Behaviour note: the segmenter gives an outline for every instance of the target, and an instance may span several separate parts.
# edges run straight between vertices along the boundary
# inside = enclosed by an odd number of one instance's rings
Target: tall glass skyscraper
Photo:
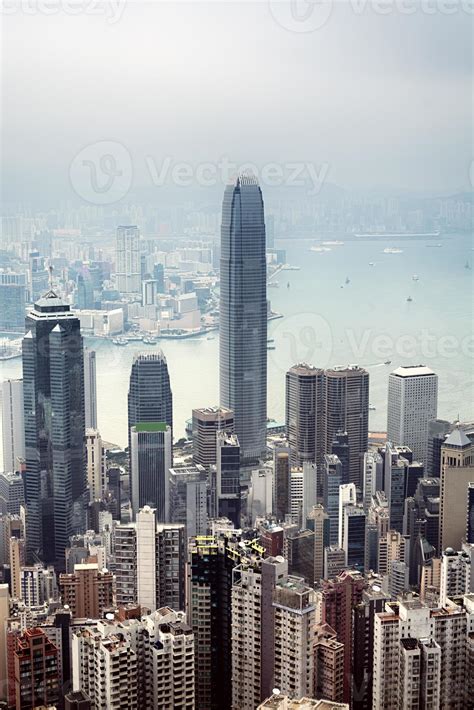
[[[128,424],[129,436],[131,427],[138,423],[151,422],[163,422],[172,428],[173,424],[172,405],[172,395],[166,358],[161,351],[151,353],[140,353],[135,356],[132,365],[128,396]]]
[[[243,464],[255,462],[264,453],[266,442],[267,389],[267,317],[265,232],[264,207],[261,190],[255,177],[242,175],[225,188],[222,212],[220,278],[220,397],[221,405],[234,411],[234,430],[241,446],[241,460]]]
[[[69,536],[83,527],[85,480],[85,425],[83,345],[79,320],[54,292],[50,291],[36,303],[26,318],[26,334],[23,340],[23,377],[26,468],[25,487],[27,510],[27,539],[29,559],[39,557],[46,562],[55,562],[60,569],[65,565],[64,552],[69,543]]]

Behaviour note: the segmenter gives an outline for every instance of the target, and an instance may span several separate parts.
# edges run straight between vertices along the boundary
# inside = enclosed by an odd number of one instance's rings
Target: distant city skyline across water
[[[276,246],[287,250],[287,263],[301,267],[298,271],[282,271],[273,279],[279,286],[267,289],[272,308],[284,317],[268,323],[268,348],[268,416],[282,422],[284,418],[285,371],[293,364],[303,361],[322,367],[358,363],[370,372],[370,431],[385,431],[388,375],[397,365],[425,363],[439,375],[439,418],[473,420],[474,383],[473,358],[472,268],[474,258],[472,234],[444,235],[435,240],[401,240],[392,242],[371,240],[345,241],[343,235],[330,238],[345,243],[326,247],[331,251],[310,252],[311,240],[280,240]],[[184,435],[185,423],[194,408],[216,404],[219,400],[219,337],[217,333],[179,341],[166,340],[155,347],[133,342],[126,347],[118,347],[107,341],[87,337],[84,345],[97,351],[98,426],[104,440],[124,447],[127,443],[127,394],[132,361],[137,352],[150,352],[161,347],[167,359],[173,393],[174,440]],[[0,362],[1,379],[21,377],[21,359]],[[383,253],[388,246],[401,249],[401,253]],[[439,248],[427,247],[438,243],[443,245]]]

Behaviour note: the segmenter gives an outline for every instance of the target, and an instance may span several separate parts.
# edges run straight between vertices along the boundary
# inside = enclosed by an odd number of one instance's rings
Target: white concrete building
[[[381,456],[378,452],[371,451],[364,453],[363,474],[363,503],[364,509],[367,513],[371,504],[372,498],[375,494],[377,490],[382,490],[383,472],[383,460]]]
[[[25,455],[24,428],[23,395],[23,379],[8,379],[3,382],[1,386],[2,412],[2,434],[3,456],[3,471],[8,472],[14,472],[19,470],[19,459],[24,459]]]
[[[422,462],[427,466],[428,458],[428,422],[437,418],[438,376],[429,368],[422,365],[416,366],[403,366],[396,369],[389,376],[388,395],[387,438],[392,444],[408,446],[412,450],[414,460]]]
[[[356,505],[357,501],[356,492],[356,488],[354,483],[347,483],[339,486],[339,512],[338,523],[339,527],[338,534],[338,541],[339,547],[344,548],[344,521],[345,523],[344,509],[346,505]]]
[[[95,500],[102,500],[106,489],[106,452],[99,432],[94,429],[87,429],[85,438],[86,444],[86,458],[87,480],[89,491],[89,499],[91,502]]]
[[[117,290],[122,293],[131,295],[136,294],[140,294],[141,290],[140,255],[140,238],[139,231],[137,226],[119,226],[117,229],[116,244],[116,256],[115,273]]]

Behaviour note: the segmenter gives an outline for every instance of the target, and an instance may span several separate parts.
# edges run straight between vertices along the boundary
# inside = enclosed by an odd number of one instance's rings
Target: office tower
[[[337,545],[339,540],[339,494],[342,481],[342,466],[337,456],[333,454],[326,454],[325,459],[325,466],[323,474],[323,505],[329,517],[330,525],[330,533],[329,537],[331,545]]]
[[[254,542],[246,542],[237,534],[230,532],[216,536],[198,537],[190,540],[188,547],[188,577],[186,591],[186,602],[188,622],[194,631],[196,642],[195,650],[196,666],[196,707],[209,708],[213,710],[229,710],[232,702],[231,678],[232,672],[232,570],[239,565],[254,565],[262,555],[263,549]]]
[[[366,515],[362,506],[354,505],[345,505],[343,510],[344,518],[342,546],[346,556],[346,564],[348,568],[357,570],[363,573],[365,568],[366,521]]]
[[[474,482],[468,483],[467,508],[466,533],[465,539],[467,543],[471,544],[474,543]]]
[[[379,584],[374,582],[362,592],[362,600],[353,608],[353,643],[352,666],[352,710],[367,710],[372,708],[372,685],[374,658],[374,628],[375,614],[384,610],[386,602],[390,599],[388,594],[383,592]]]
[[[144,279],[141,284],[142,290],[142,306],[155,306],[157,302],[157,296],[158,292],[157,285],[157,281],[153,279]]]
[[[106,489],[106,450],[103,445],[102,439],[98,431],[93,429],[86,429],[86,459],[87,481],[89,492],[89,498],[90,502],[100,500],[104,497]]]
[[[309,530],[290,530],[285,537],[283,554],[288,563],[288,570],[290,575],[302,577],[309,586],[313,586],[315,578],[314,565],[314,557],[315,535],[313,531]]]
[[[130,431],[131,451],[131,474],[130,479],[132,508],[135,515],[142,506],[148,505],[156,510],[157,520],[164,522],[169,520],[169,470],[172,464],[172,435],[170,426],[162,422],[150,422],[140,422],[131,427]]]
[[[262,520],[257,526],[259,537],[259,541],[265,551],[266,555],[274,557],[283,555],[284,537],[284,531],[282,527],[267,520]]]
[[[440,513],[440,550],[445,550],[448,546],[455,550],[460,549],[466,530],[466,513],[468,497],[468,484],[474,481],[474,445],[461,428],[457,427],[447,437],[441,449]]]
[[[134,226],[121,226],[117,228],[116,245],[116,262],[115,266],[116,282],[116,287],[119,292],[128,295],[140,295],[141,285],[140,260],[140,240],[138,227]]]
[[[83,690],[91,699],[93,708],[116,708],[120,710],[167,710],[171,708],[194,709],[194,638],[191,630],[185,621],[184,614],[165,607],[151,614],[140,616],[135,613],[131,616],[121,613],[116,614],[115,618],[111,615],[91,626],[73,631],[72,639],[73,691]]]
[[[321,463],[324,448],[323,409],[323,394],[324,374],[323,370],[303,363],[293,366],[286,374],[286,408],[285,413],[286,433],[291,454],[291,462],[293,466],[302,466],[304,462]]]
[[[428,429],[430,421],[437,417],[438,377],[431,369],[422,365],[418,366],[403,366],[396,369],[389,375],[388,396],[387,439],[394,445],[407,445],[412,451],[415,459],[426,464],[428,460]]]
[[[250,520],[250,526],[255,527],[257,518],[264,518],[272,514],[273,506],[273,468],[270,464],[262,468],[254,469],[251,473],[250,486],[247,498],[247,515]]]
[[[218,517],[227,517],[234,525],[237,530],[241,527],[240,521],[241,507],[240,474],[240,466],[241,450],[238,438],[235,434],[228,434],[225,432],[218,432],[216,436],[216,488]]]
[[[317,593],[321,603],[321,610],[322,622],[330,625],[337,634],[337,638],[344,646],[344,701],[349,703],[351,694],[351,665],[353,642],[353,634],[352,613],[354,608],[362,599],[362,592],[367,587],[367,583],[363,576],[357,571],[348,570],[343,572],[334,579],[323,580],[321,584],[321,591]]]
[[[22,506],[25,507],[25,501],[24,482],[21,474],[17,473],[0,473],[0,514],[19,515]]]
[[[394,561],[409,562],[409,539],[397,531],[390,529],[384,535],[379,538],[378,551],[378,563],[377,572],[381,575],[387,575],[390,571],[391,563]]]
[[[53,291],[49,292],[36,303],[26,318],[26,334],[23,340],[23,381],[26,467],[25,476],[26,503],[28,508],[27,530],[27,543],[30,558],[37,553],[45,562],[56,562],[61,568],[64,563],[64,552],[72,533],[84,526],[84,507],[83,500],[86,483],[85,458],[84,370],[83,359],[83,347],[79,320]]]
[[[373,708],[392,710],[409,707],[427,708],[432,707],[454,710],[464,710],[472,705],[469,683],[470,657],[467,651],[470,647],[469,635],[474,619],[474,606],[471,596],[465,596],[459,605],[450,602],[449,606],[442,608],[429,608],[416,598],[400,600],[396,603],[387,604],[384,611],[375,615],[374,632],[374,649]],[[406,656],[406,649],[413,648],[415,655],[419,651],[416,661],[410,665]]]
[[[161,294],[165,294],[164,275],[164,266],[160,263],[155,263],[153,269],[153,278],[157,283],[157,292]]]
[[[78,274],[76,281],[76,292],[75,305],[80,310],[89,309],[93,309],[95,305],[94,292],[93,284],[89,274],[85,273],[86,274]]]
[[[462,550],[455,552],[452,548],[448,548],[443,552],[441,560],[440,579],[440,597],[439,602],[442,607],[447,605],[447,600],[462,596],[474,592],[474,572],[472,563],[473,561],[473,549],[468,545],[464,545]]]
[[[431,547],[435,554],[439,554],[439,520],[440,498],[440,482],[438,478],[423,478],[418,483],[417,489],[413,497],[407,498],[405,502],[404,529],[410,540],[410,582],[415,585],[420,582],[420,566],[428,562],[426,555]]]
[[[339,524],[338,531],[338,545],[343,548],[345,518],[344,513],[344,509],[346,505],[356,505],[357,501],[355,484],[351,483],[339,485],[339,501],[338,524]]]
[[[111,513],[114,520],[120,521],[121,517],[121,469],[117,467],[109,467],[106,472],[108,499],[108,509]]]
[[[81,690],[77,691],[72,691],[64,696],[64,710],[91,710],[92,707],[90,698]]]
[[[49,276],[48,270],[46,269],[44,256],[41,256],[37,250],[33,250],[29,255],[28,290],[29,288],[29,302],[34,303],[43,295],[48,288]]]
[[[161,351],[154,353],[143,353],[135,355],[132,365],[128,397],[128,423],[129,429],[134,425],[140,422],[164,422],[172,428],[173,424],[172,411],[172,395],[166,359]]]
[[[85,347],[84,352],[84,390],[85,412],[85,425],[86,429],[97,429],[97,397],[96,374],[96,352]]]
[[[183,524],[186,530],[186,537],[193,537],[197,535],[205,535],[207,531],[208,516],[207,511],[207,499],[208,495],[207,476],[206,472],[202,465],[190,465],[169,469],[169,513],[171,522]]]
[[[59,580],[60,588],[63,605],[67,605],[71,611],[73,618],[98,618],[102,616],[104,611],[113,606],[114,602],[114,581],[113,574],[106,570],[100,570],[97,562],[87,562],[75,565],[73,574],[61,573]]]
[[[40,706],[50,706],[60,702],[61,695],[59,685],[58,650],[55,645],[51,642],[40,628],[28,628],[16,638],[14,644],[12,676],[10,680],[14,682],[16,710],[32,710]]]
[[[43,604],[58,601],[59,597],[55,573],[53,567],[45,568],[40,564],[32,566],[20,566],[20,594],[17,598],[22,600],[27,607],[32,607],[39,606]]]
[[[21,331],[24,325],[25,311],[26,280],[24,274],[0,271],[0,331]]]
[[[304,487],[304,479],[303,470],[300,468],[290,469],[289,490],[289,514],[292,523],[300,529],[303,525],[303,509]]]
[[[234,419],[232,411],[223,407],[212,407],[198,408],[192,410],[192,428],[193,460],[194,464],[203,466],[207,471],[211,465],[216,465],[217,461],[216,454],[216,448],[217,432],[221,431],[231,434],[233,433]]]
[[[306,527],[314,532],[314,580],[317,582],[324,577],[324,549],[330,545],[329,535],[330,537],[329,521],[329,517],[323,506],[318,504],[313,507],[307,518]]]
[[[345,570],[346,566],[345,559],[345,551],[336,545],[331,545],[325,548],[324,553],[324,579],[332,579],[336,577]]]
[[[425,469],[429,477],[440,477],[441,470],[440,466],[441,462],[441,447],[446,437],[453,429],[453,424],[448,421],[439,419],[435,419],[428,422],[428,460]]]
[[[383,490],[383,460],[378,452],[369,451],[364,454],[363,467],[363,501],[364,509],[368,512],[372,498],[377,490]]]
[[[220,287],[220,404],[234,411],[234,430],[239,439],[243,464],[256,463],[266,450],[267,392],[267,316],[265,235],[264,208],[261,190],[255,177],[242,175],[225,188],[222,211],[221,242]]]
[[[23,381],[19,379],[9,379],[3,381],[1,388],[2,408],[2,431],[3,453],[3,470],[6,472],[14,472],[19,470],[20,464],[20,459],[23,460],[25,456],[24,427]]]
[[[314,648],[315,695],[324,698],[332,703],[342,701],[343,697],[344,650],[344,645],[337,640],[337,636],[333,629],[327,624],[318,624],[316,628],[316,638]]]
[[[350,455],[349,438],[347,432],[338,431],[335,436],[331,446],[331,453],[336,455],[341,462],[342,468],[342,479],[343,484],[350,482]]]
[[[314,594],[314,590],[308,586],[298,577],[289,577],[276,583],[273,602],[275,619],[274,682],[276,687],[283,693],[291,697],[314,697],[314,630],[316,619],[316,612]]]
[[[325,453],[330,453],[338,432],[344,432],[348,434],[349,457],[349,480],[362,489],[363,455],[368,450],[368,418],[369,396],[369,375],[367,371],[354,365],[346,367],[336,368],[325,371],[324,384],[324,398],[323,403],[325,414]]]
[[[274,455],[273,459],[274,465],[273,513],[278,521],[283,521],[289,512],[290,480],[290,449],[287,447],[281,447],[279,446],[274,448]]]

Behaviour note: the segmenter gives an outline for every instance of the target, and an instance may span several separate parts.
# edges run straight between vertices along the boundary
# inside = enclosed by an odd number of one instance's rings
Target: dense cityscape
[[[223,197],[220,245],[202,241],[162,248],[162,240],[142,239],[138,226],[117,226],[113,258],[102,258],[92,245],[80,259],[63,257],[51,230],[41,229],[31,242],[12,234],[3,253],[1,295],[6,326],[15,333],[27,312],[21,344],[22,377],[2,382],[3,468],[0,479],[2,583],[0,587],[2,701],[5,708],[165,708],[254,710],[258,708],[412,708],[469,709],[474,695],[474,423],[438,419],[438,375],[427,365],[387,363],[387,432],[369,433],[369,370],[357,365],[318,367],[318,363],[295,362],[285,376],[285,421],[281,425],[267,417],[268,320],[276,315],[267,300],[267,287],[286,264],[285,251],[274,247],[273,220],[267,222],[261,188],[255,176],[242,173],[227,186]],[[218,328],[220,400],[193,409],[185,438],[176,436],[182,423],[173,422],[173,385],[159,340],[210,334]],[[134,349],[127,402],[128,445],[124,450],[102,439],[98,413],[96,352],[87,345],[89,333]],[[11,335],[2,357],[17,356]]]
[[[0,710],[474,710],[474,290],[473,0],[0,0],[1,55],[0,208]]]

